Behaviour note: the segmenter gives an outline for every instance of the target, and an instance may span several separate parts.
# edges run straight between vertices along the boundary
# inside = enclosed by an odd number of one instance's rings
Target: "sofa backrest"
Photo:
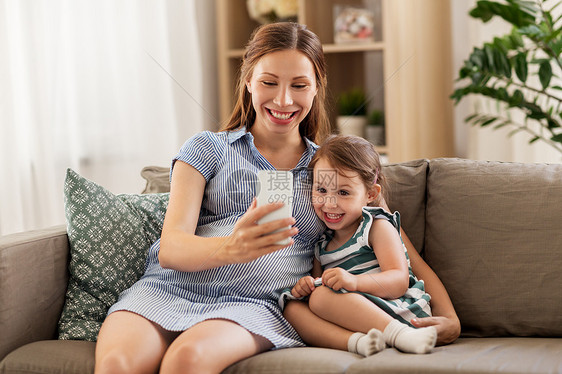
[[[530,164],[475,161],[460,159],[421,160],[385,165],[383,171],[389,182],[388,204],[391,210],[400,212],[402,225],[415,247],[439,276],[449,293],[462,324],[463,335],[468,336],[562,336],[562,224],[562,165]],[[164,169],[145,177],[150,187],[153,179],[161,179],[160,188],[149,192],[165,192],[169,190],[168,170]]]
[[[415,247],[419,252],[423,252],[425,223],[426,191],[426,180],[429,162],[427,160],[422,159],[407,162],[385,165],[383,168],[383,173],[386,177],[389,185],[387,200],[389,207],[392,212],[397,211],[400,213],[402,227]]]
[[[528,164],[474,161],[458,159],[436,159],[430,161],[428,174],[425,243],[425,259],[444,283],[460,319],[464,335],[481,336],[501,336],[505,335],[528,336],[562,336],[562,165]]]

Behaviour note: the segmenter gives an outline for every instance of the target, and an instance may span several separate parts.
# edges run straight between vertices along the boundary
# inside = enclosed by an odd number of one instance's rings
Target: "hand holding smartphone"
[[[285,203],[282,207],[268,214],[259,220],[258,224],[265,223],[280,219],[292,217],[293,189],[293,175],[290,171],[268,170],[259,170],[258,175],[259,185],[257,197],[257,207],[268,204],[279,202]],[[287,238],[275,244],[286,245],[291,242],[291,238]],[[291,227],[290,226],[275,231],[271,233],[274,233]]]

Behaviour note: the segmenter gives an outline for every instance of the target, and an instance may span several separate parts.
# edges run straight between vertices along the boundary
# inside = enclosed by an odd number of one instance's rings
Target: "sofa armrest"
[[[0,360],[12,350],[30,342],[56,338],[57,324],[63,307],[68,279],[68,269],[69,243],[65,226],[57,226],[52,228],[19,233],[0,237],[0,330],[2,334],[0,341]]]

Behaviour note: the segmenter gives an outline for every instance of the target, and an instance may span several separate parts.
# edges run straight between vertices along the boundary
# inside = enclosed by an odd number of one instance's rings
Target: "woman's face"
[[[247,88],[251,94],[253,106],[256,112],[256,118],[254,126],[258,126],[275,134],[287,134],[297,132],[300,123],[310,111],[317,89],[313,64],[304,54],[296,50],[285,50],[270,53],[263,56],[255,66],[251,79],[247,83]]]

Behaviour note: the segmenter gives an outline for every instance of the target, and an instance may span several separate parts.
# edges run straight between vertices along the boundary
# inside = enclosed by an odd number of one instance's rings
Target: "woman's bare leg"
[[[165,330],[158,325],[137,314],[126,311],[120,311],[110,314],[105,320],[99,333],[95,355],[95,374],[110,373],[157,373],[163,356],[171,342],[179,334]]]
[[[261,336],[253,334],[241,326],[232,321],[220,319],[213,319],[199,323],[180,334],[169,347],[164,356],[160,370],[160,374],[175,373],[219,373],[232,364],[246,358],[274,347],[270,341]]]

